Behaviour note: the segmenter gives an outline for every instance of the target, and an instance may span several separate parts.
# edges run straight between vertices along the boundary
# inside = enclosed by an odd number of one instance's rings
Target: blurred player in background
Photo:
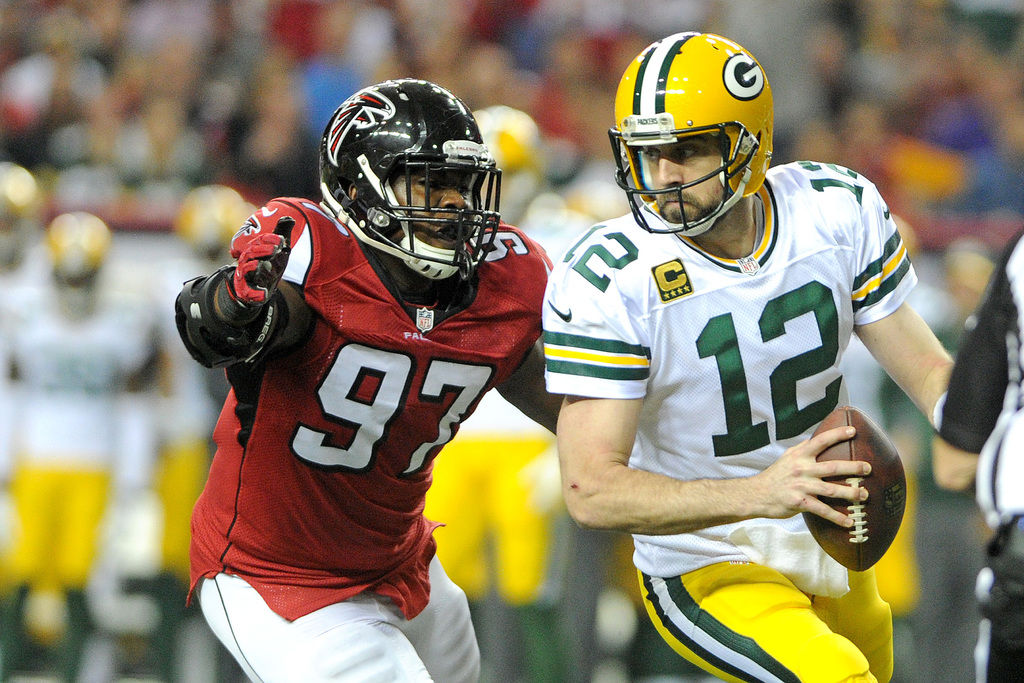
[[[0,162],[0,283],[11,298],[23,287],[36,283],[47,274],[41,250],[43,229],[42,221],[43,197],[42,189],[33,174],[22,166],[9,162]],[[11,410],[14,400],[7,382],[9,378],[5,372],[0,377],[0,458],[0,483],[7,482],[10,474],[10,458],[8,450]],[[7,337],[4,321],[0,320],[0,358],[5,358]],[[0,360],[5,368],[9,366],[6,360]]]
[[[8,162],[0,162],[0,283],[8,299],[17,299],[20,291],[45,273],[40,265],[39,248],[42,242],[43,227],[41,220],[43,197],[42,190],[33,175],[22,166]],[[13,588],[8,575],[13,538],[17,527],[15,513],[10,492],[10,485],[13,468],[11,449],[17,386],[11,376],[10,348],[11,336],[8,328],[13,321],[7,316],[0,316],[0,610],[5,609],[10,600]],[[5,672],[4,641],[0,639],[0,677]]]
[[[102,522],[118,502],[128,502],[146,486],[154,447],[148,406],[139,393],[154,363],[155,329],[154,309],[133,294],[100,284],[112,236],[104,221],[88,213],[71,213],[58,215],[46,228],[45,242],[52,275],[37,288],[5,303],[12,370],[20,388],[14,412],[12,492],[17,516],[17,530],[8,569],[13,587],[4,605],[0,633],[6,675],[23,667],[40,665],[32,645],[53,646],[56,669],[65,680],[75,680],[85,640],[94,625],[86,601],[86,588],[97,554]]]
[[[181,657],[183,621],[188,614],[183,596],[188,593],[190,522],[193,507],[203,487],[213,452],[210,432],[229,389],[223,370],[206,369],[194,362],[180,341],[172,314],[174,301],[183,282],[214,269],[228,259],[231,240],[255,209],[235,189],[222,185],[206,185],[191,190],[183,200],[173,225],[173,234],[187,250],[167,265],[167,283],[158,306],[161,313],[160,414],[166,418],[158,424],[159,457],[154,477],[154,488],[159,498],[163,515],[163,531],[160,551],[161,569],[153,587],[161,610],[159,626],[151,641],[158,654],[158,670],[168,680],[175,680],[192,653]],[[224,680],[226,673],[222,670],[218,680]],[[221,662],[222,667],[234,664]]]
[[[538,125],[527,112],[504,105],[494,105],[474,112],[484,141],[502,172],[501,197],[502,217],[508,222],[518,225],[524,217],[531,202],[543,191],[548,189],[545,171],[547,151]]]
[[[33,276],[41,274],[29,265],[31,258],[28,254],[41,244],[42,231],[41,216],[43,195],[35,177],[23,167],[9,162],[0,162],[0,285],[10,298],[15,297],[18,290],[30,283]],[[15,388],[11,382],[7,325],[4,320],[0,320],[0,393],[0,595],[6,588],[3,558],[9,548],[13,527],[8,490],[11,472],[10,431],[12,424],[12,407],[17,403],[13,393]]]
[[[750,53],[731,40],[710,34],[679,33],[653,43],[629,63],[620,81],[611,136],[620,186],[630,199],[630,213],[595,225],[556,264],[547,289],[544,318],[548,389],[566,396],[559,418],[558,445],[566,504],[571,516],[584,526],[630,532],[647,612],[663,638],[683,657],[726,680],[888,680],[893,669],[891,612],[877,592],[873,571],[848,572],[816,545],[799,513],[807,511],[848,527],[854,522],[816,497],[863,499],[859,486],[825,482],[825,477],[866,475],[865,463],[814,461],[820,451],[853,435],[840,427],[810,438],[817,425],[846,398],[839,361],[853,331],[928,414],[945,387],[951,361],[927,326],[904,301],[917,279],[887,207],[872,184],[857,173],[832,164],[801,162],[770,169],[774,117],[771,91],[762,68]]]
[[[975,580],[984,563],[983,553],[975,550],[983,546],[988,533],[983,517],[971,492],[942,490],[932,477],[934,427],[917,412],[890,380],[884,385],[888,392],[884,399],[890,411],[903,414],[906,432],[912,427],[916,442],[914,449],[918,454],[915,546],[922,589],[917,604],[910,618],[914,633],[915,671],[921,680],[970,680],[972,676],[972,653],[977,631],[976,599],[974,593]],[[939,299],[932,307],[941,307],[942,315],[927,316],[925,303],[919,307],[917,298],[910,300],[930,324],[945,347],[955,354],[963,347],[965,325],[980,303],[995,266],[993,254],[976,240],[960,238],[944,248],[939,264],[943,286],[931,296]]]
[[[560,592],[555,582],[552,542],[559,513],[563,512],[553,434],[525,416],[495,392],[489,392],[434,465],[434,481],[428,493],[424,515],[445,525],[437,530],[438,555],[450,578],[466,592],[478,631],[484,674],[497,680],[520,675],[526,681],[565,681],[562,635],[558,624]],[[502,172],[501,203],[503,220],[518,225],[527,206],[545,186],[542,140],[536,124],[527,113],[499,104],[474,113],[482,138]],[[530,237],[543,243],[543,236],[530,232]],[[511,631],[501,625],[510,619],[513,625]]]

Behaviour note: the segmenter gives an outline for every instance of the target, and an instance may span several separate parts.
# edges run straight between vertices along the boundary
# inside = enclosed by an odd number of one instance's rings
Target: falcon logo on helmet
[[[377,125],[392,118],[396,112],[394,104],[386,97],[377,90],[368,89],[357,93],[348,99],[340,108],[336,114],[330,128],[327,138],[327,147],[331,159],[336,165],[338,151],[340,144],[352,129],[366,129]]]

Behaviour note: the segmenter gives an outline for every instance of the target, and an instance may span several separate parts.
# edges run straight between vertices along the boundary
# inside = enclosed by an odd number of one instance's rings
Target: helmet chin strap
[[[736,204],[743,196],[743,192],[752,174],[751,168],[746,167],[736,189],[730,197],[722,203],[716,211],[693,223],[686,223],[684,228],[684,224],[664,221],[670,225],[677,225],[681,228],[676,232],[687,237],[696,237],[710,230],[717,220]],[[724,170],[719,176],[720,182],[725,186]],[[680,206],[680,211],[684,210]]]
[[[430,279],[446,279],[459,272],[458,266],[450,263],[439,263],[434,261],[412,257],[407,254],[402,254],[403,261],[414,271]],[[434,247],[407,232],[406,232],[401,242],[401,246],[411,251],[435,258],[453,262],[457,258],[454,250]]]

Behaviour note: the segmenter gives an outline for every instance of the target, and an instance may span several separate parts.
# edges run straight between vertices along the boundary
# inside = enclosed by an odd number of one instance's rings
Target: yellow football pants
[[[916,480],[914,474],[908,471],[906,475],[907,491],[906,510],[899,530],[890,548],[874,567],[880,595],[891,607],[895,617],[904,617],[911,613],[918,602],[920,593],[919,572],[914,546],[916,506]]]
[[[649,617],[665,641],[684,658],[725,681],[766,681],[791,683],[888,682],[893,672],[892,618],[889,605],[880,598],[873,571],[850,573],[850,592],[839,598],[808,597],[777,571],[758,564],[717,563],[675,578],[656,578],[638,572],[644,601]]]
[[[156,471],[154,488],[160,499],[164,515],[164,526],[162,544],[162,566],[187,583],[189,579],[190,563],[190,526],[193,507],[201,492],[207,475],[210,462],[209,448],[206,441],[188,440],[169,444],[162,449]]]
[[[426,499],[425,516],[446,525],[436,531],[437,553],[449,577],[465,591],[470,600],[483,599],[489,587],[492,564],[488,551],[488,541],[493,545],[493,570],[499,595],[510,605],[523,606],[538,599],[548,567],[552,512],[538,509],[531,502],[533,490],[527,477],[522,476],[523,470],[551,445],[552,439],[541,437],[518,439],[489,439],[461,434],[447,446],[435,461],[432,484]]]
[[[15,584],[27,584],[41,590],[84,589],[96,558],[101,524],[107,507],[111,476],[106,471],[80,470],[23,465],[14,472],[11,490],[18,523],[10,559],[10,581]]]

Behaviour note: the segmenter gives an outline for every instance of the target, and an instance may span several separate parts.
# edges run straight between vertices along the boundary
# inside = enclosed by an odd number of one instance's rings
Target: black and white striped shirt
[[[1021,341],[1024,337],[1020,312],[1024,309],[1024,240],[1021,232],[1008,244],[990,281],[984,299],[973,317],[956,359],[942,416],[940,436],[951,445],[970,452],[981,453],[977,474],[977,501],[993,528],[1014,515],[1024,515],[1024,393],[1022,387]]]

